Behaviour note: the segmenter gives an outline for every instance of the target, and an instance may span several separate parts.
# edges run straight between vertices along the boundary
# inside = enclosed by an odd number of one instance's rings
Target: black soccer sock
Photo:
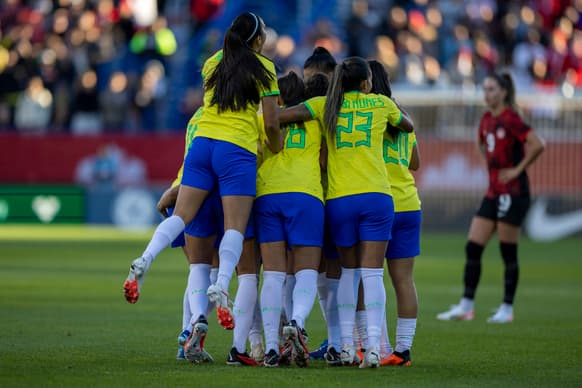
[[[505,266],[504,280],[505,290],[503,302],[509,304],[513,304],[513,302],[518,282],[519,274],[519,267],[517,257],[517,244],[513,243],[506,243],[500,242],[500,250]]]
[[[479,282],[481,271],[481,259],[484,248],[485,247],[472,241],[468,241],[465,248],[466,254],[466,262],[464,272],[464,297],[470,299],[474,299],[476,290]]]

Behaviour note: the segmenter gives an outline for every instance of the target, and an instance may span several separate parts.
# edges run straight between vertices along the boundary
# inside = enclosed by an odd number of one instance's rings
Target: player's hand
[[[168,217],[167,209],[174,206],[176,201],[176,189],[170,188],[163,193],[159,200],[157,204],[157,209],[164,217]]]
[[[506,183],[511,181],[515,179],[520,175],[520,171],[516,168],[504,168],[506,169],[501,169],[499,173],[499,179],[501,183]]]

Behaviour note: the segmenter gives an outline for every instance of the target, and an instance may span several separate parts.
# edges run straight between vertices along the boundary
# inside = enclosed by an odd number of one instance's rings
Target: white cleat
[[[376,368],[380,366],[380,355],[378,349],[372,349],[374,348],[367,350],[363,361],[359,366],[359,368]]]
[[[445,321],[456,320],[473,320],[474,316],[474,310],[466,310],[462,308],[460,304],[457,305],[452,305],[449,310],[442,313],[437,314],[437,319]]]
[[[234,328],[235,324],[231,308],[230,307],[231,304],[229,300],[228,293],[221,288],[218,284],[214,284],[209,286],[207,293],[210,302],[214,303],[216,307],[217,318],[219,323],[224,329],[231,330]]]
[[[151,263],[146,260],[142,257],[141,257],[134,260],[131,264],[129,274],[124,284],[124,295],[126,299],[129,303],[134,304],[138,301],[141,289],[145,276],[149,267]]]
[[[347,345],[343,345],[341,350],[340,355],[341,364],[349,366],[356,365],[360,363],[359,357],[357,356],[356,351],[354,346]]]
[[[263,361],[265,357],[265,353],[263,345],[261,342],[260,342],[251,346],[251,352],[250,356],[258,363],[264,362]]]
[[[487,319],[488,324],[489,323],[509,323],[513,321],[513,308],[510,306],[503,304],[496,310],[495,314]]]
[[[184,345],[184,354],[186,359],[194,363],[213,362],[213,359],[208,352],[204,349],[204,342],[208,329],[208,324],[204,316],[200,316],[197,321],[193,325],[192,331]]]

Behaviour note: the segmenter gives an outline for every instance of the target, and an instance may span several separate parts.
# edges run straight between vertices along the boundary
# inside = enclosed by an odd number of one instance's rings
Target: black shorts
[[[502,222],[517,226],[521,226],[527,214],[530,204],[530,196],[512,196],[508,194],[503,194],[495,198],[491,198],[485,197],[482,202],[481,205],[476,214],[478,216],[498,222]]]

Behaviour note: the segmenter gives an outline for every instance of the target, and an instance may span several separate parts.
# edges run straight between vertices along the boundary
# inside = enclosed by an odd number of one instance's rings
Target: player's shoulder
[[[256,55],[259,60],[266,68],[275,72],[275,65],[273,61],[269,58],[259,53],[256,53]]]

